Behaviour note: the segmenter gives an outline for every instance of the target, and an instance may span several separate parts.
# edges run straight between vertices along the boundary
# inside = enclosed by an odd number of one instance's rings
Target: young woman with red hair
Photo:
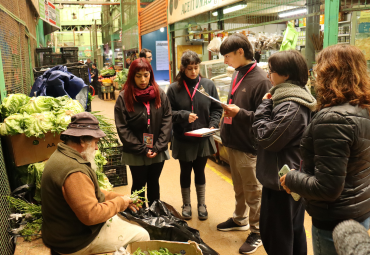
[[[169,159],[168,146],[172,125],[172,116],[170,103],[165,93],[159,87],[155,81],[152,68],[145,58],[139,58],[131,63],[127,80],[117,100],[115,107],[115,121],[118,134],[123,145],[122,164],[129,165],[132,175],[132,192],[138,190],[147,185],[147,197],[150,205],[156,200],[160,199],[159,178],[164,165],[164,161]],[[144,193],[139,196],[144,196]]]

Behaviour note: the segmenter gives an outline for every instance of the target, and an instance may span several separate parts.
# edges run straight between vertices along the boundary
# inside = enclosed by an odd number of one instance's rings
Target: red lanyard
[[[184,81],[183,81],[188,94],[191,100],[192,104],[192,114],[194,111],[193,103],[193,99],[195,95],[195,94],[200,82],[201,78],[202,77],[199,77],[199,81],[195,87],[193,93],[193,95],[191,95],[188,87],[184,79]]]
[[[232,104],[233,96],[235,92],[241,83],[248,73],[254,69],[257,64],[258,63],[254,63],[252,66],[247,72],[241,79],[237,84],[235,87],[236,80],[238,76],[239,72],[237,73],[235,78],[233,84],[231,95],[229,102],[229,104]]]
[[[148,118],[148,129],[150,125],[150,102],[149,101],[145,103],[144,101],[143,103],[145,106],[147,110]]]

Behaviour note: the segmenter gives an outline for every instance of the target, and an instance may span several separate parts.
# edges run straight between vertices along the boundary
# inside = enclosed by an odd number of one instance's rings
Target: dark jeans
[[[268,255],[307,255],[307,249],[306,236],[304,226],[304,218],[305,210],[302,199],[295,201],[290,194],[288,194],[284,191],[277,191],[263,187],[262,191],[262,195],[260,219],[260,232],[263,245]]]
[[[312,225],[312,240],[314,255],[337,255],[336,249],[335,248],[333,239],[332,234],[333,231],[323,230],[319,229]],[[363,225],[368,231],[370,223],[370,218],[369,218],[359,224]]]
[[[205,183],[205,168],[207,161],[208,157],[199,157],[195,159],[197,160],[187,162],[185,161],[179,160],[181,169],[180,180],[181,188],[190,188],[191,182],[191,173],[194,168],[195,180],[195,184],[200,185],[204,185]]]
[[[161,174],[164,164],[164,160],[163,162],[154,164],[147,166],[129,166],[131,171],[132,177],[132,184],[131,193],[140,190],[147,185],[147,198],[149,202],[149,206],[156,200],[160,199],[160,193],[159,178]],[[146,195],[143,193],[139,195],[143,197]]]

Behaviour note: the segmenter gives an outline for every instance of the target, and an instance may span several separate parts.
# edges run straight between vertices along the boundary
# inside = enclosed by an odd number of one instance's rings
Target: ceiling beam
[[[95,1],[68,1],[58,0],[54,0],[53,4],[58,4],[75,5],[120,5],[120,2],[113,2]]]

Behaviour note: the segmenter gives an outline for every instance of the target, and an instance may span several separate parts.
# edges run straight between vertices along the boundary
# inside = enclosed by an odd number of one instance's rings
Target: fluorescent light
[[[234,6],[224,9],[223,10],[223,14],[225,14],[237,11],[243,9],[247,7],[247,4],[242,4]],[[218,15],[217,11],[212,13],[213,16],[217,16]]]
[[[296,15],[300,14],[304,14],[307,13],[307,9],[305,8],[303,9],[298,9],[283,13],[279,13],[279,16],[280,18],[285,17]]]
[[[164,28],[162,28],[164,27],[160,28],[160,32],[164,32]]]

